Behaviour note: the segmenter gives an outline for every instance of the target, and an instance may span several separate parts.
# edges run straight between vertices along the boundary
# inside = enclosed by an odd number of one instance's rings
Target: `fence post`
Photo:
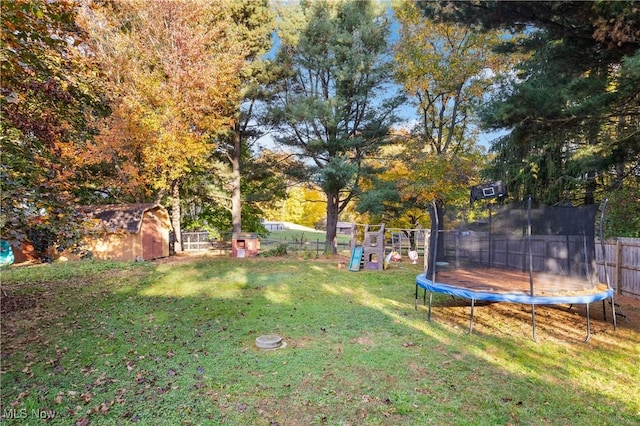
[[[456,230],[455,237],[455,267],[456,269],[460,269],[460,232]]]
[[[622,265],[623,257],[622,253],[623,249],[623,243],[618,238],[616,242],[615,262],[616,274],[615,273],[616,278],[615,283],[616,281],[616,286],[617,294],[621,295],[622,291],[621,287],[622,283]]]

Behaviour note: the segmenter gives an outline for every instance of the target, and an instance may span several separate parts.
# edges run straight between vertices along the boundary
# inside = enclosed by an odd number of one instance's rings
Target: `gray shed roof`
[[[164,207],[155,203],[139,203],[135,204],[120,204],[85,206],[80,207],[79,210],[91,218],[98,219],[101,221],[102,225],[107,231],[112,232],[124,231],[129,233],[134,234],[140,231],[142,224],[142,220],[145,212],[159,208],[164,211]]]

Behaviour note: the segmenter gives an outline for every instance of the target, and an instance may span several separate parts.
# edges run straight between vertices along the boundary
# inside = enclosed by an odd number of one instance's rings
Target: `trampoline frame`
[[[416,277],[415,306],[417,310],[418,294],[420,288],[424,289],[423,303],[426,304],[426,293],[429,292],[428,311],[427,319],[431,322],[432,300],[432,292],[439,293],[467,299],[471,301],[471,307],[469,329],[469,335],[473,330],[474,310],[476,301],[505,302],[532,305],[532,329],[533,339],[537,341],[536,334],[535,305],[585,304],[586,310],[586,336],[584,340],[586,343],[590,338],[590,313],[589,304],[602,300],[604,315],[606,319],[606,312],[605,299],[611,299],[613,310],[613,289],[609,288],[603,291],[582,295],[533,296],[525,293],[499,293],[484,291],[477,291],[470,289],[438,282],[434,282],[426,277],[426,272]],[[615,311],[612,318],[616,328]]]
[[[473,328],[475,301],[506,302],[531,305],[532,323],[532,339],[537,342],[535,309],[535,305],[585,304],[586,312],[586,335],[583,342],[588,342],[591,336],[590,317],[590,304],[602,300],[603,304],[603,316],[606,321],[606,299],[610,299],[614,329],[617,329],[614,294],[606,268],[604,269],[606,290],[595,291],[584,294],[574,295],[567,294],[547,295],[536,295],[534,291],[534,276],[530,261],[528,271],[530,288],[529,293],[519,292],[502,292],[480,291],[456,285],[441,283],[436,280],[438,236],[438,214],[432,214],[432,236],[435,240],[432,246],[431,261],[432,278],[427,277],[427,271],[417,276],[415,282],[415,300],[414,307],[417,311],[419,288],[424,289],[423,304],[426,304],[426,295],[428,290],[429,296],[427,320],[431,322],[432,298],[434,292],[464,298],[471,301],[470,321],[468,333],[472,334]],[[531,195],[528,199],[528,225],[527,229],[528,253],[531,260]],[[605,252],[603,233],[604,212],[609,199],[605,199],[601,208],[600,227],[600,239],[603,256]],[[432,207],[434,213],[438,207],[434,200]]]

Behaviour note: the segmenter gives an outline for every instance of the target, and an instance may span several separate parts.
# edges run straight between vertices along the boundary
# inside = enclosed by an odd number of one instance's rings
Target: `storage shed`
[[[146,204],[131,204],[84,206],[79,209],[90,218],[97,221],[98,229],[98,234],[86,241],[87,248],[92,252],[93,257],[99,259],[124,261],[151,260],[169,256],[169,238],[171,227],[169,216],[165,208],[158,204],[148,203]]]

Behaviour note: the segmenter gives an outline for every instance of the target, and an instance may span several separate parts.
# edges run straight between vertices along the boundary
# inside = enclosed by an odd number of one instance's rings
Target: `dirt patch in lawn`
[[[591,344],[610,343],[617,339],[636,339],[640,330],[640,299],[624,296],[615,296],[617,329],[613,326],[611,305],[609,299],[604,302],[605,312],[601,301],[589,305]],[[530,305],[511,303],[476,302],[474,310],[473,333],[501,336],[532,336],[532,311]],[[541,340],[553,339],[562,341],[583,340],[586,336],[587,307],[583,304],[577,305],[535,305],[536,335]],[[450,297],[432,306],[432,321],[448,324],[455,328],[465,330],[469,329],[471,308],[469,300]]]
[[[35,308],[38,302],[37,298],[30,295],[21,294],[11,291],[2,290],[2,296],[0,300],[0,312],[2,316],[12,312],[21,311]]]

